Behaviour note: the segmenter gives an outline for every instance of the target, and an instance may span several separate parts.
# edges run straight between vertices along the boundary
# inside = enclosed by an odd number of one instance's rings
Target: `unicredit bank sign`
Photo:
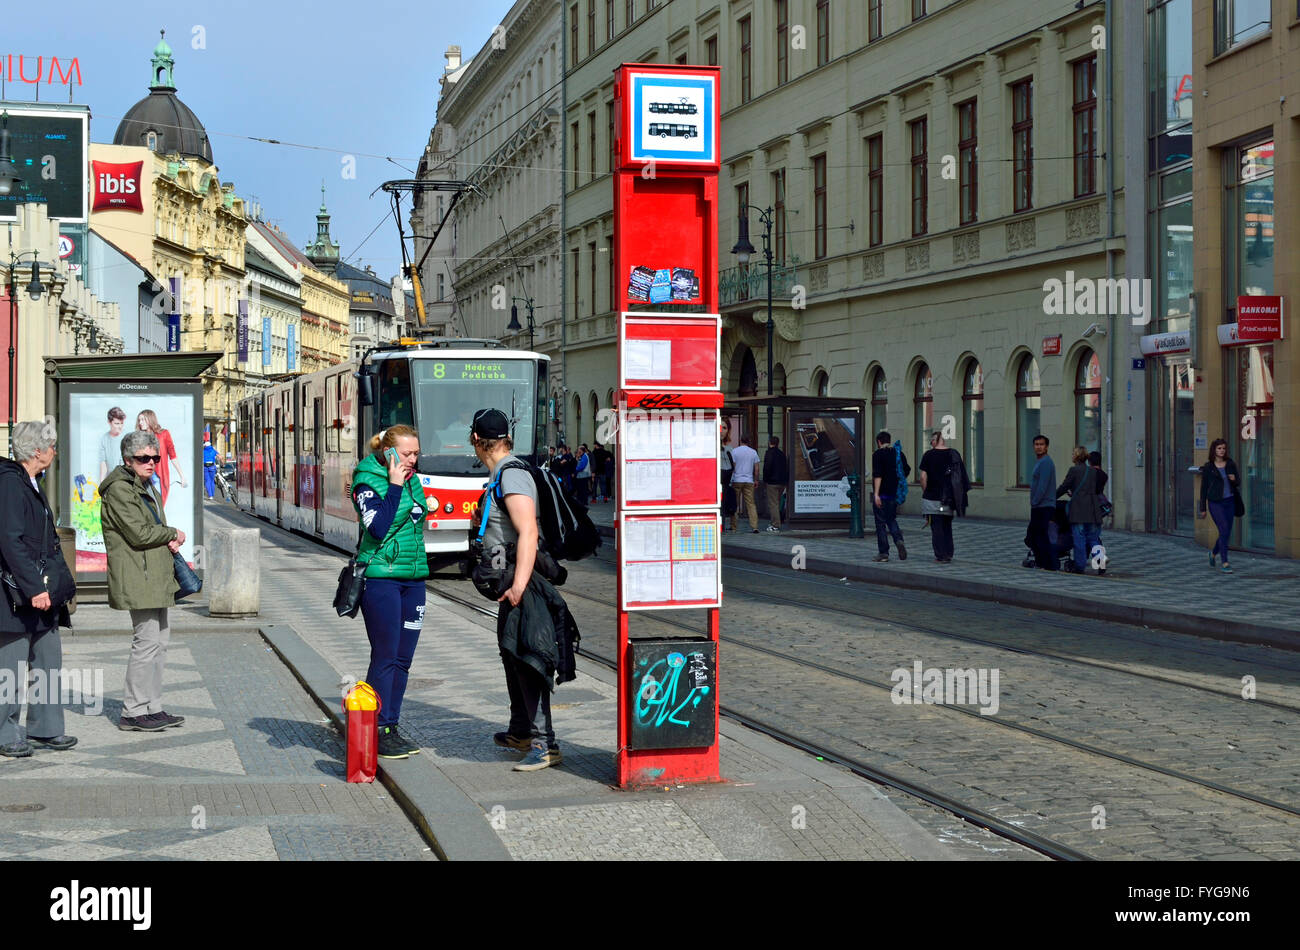
[[[92,161],[92,175],[94,183],[94,197],[92,211],[115,210],[143,211],[141,185],[143,162],[125,163],[116,163]]]

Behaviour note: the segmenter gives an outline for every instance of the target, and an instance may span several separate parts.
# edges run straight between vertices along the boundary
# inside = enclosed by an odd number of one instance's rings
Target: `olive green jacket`
[[[110,473],[100,485],[102,529],[107,553],[109,601],[111,608],[126,610],[154,609],[174,606],[174,595],[179,588],[175,576],[174,558],[167,545],[179,535],[176,528],[168,527],[160,499],[148,481],[140,479],[123,464]],[[162,523],[154,519],[155,510]]]
[[[362,527],[357,559],[368,564],[365,577],[401,580],[420,580],[428,578],[429,574],[424,535],[427,507],[424,491],[418,476],[413,475],[403,486],[403,497],[386,537],[382,542],[374,538],[366,528]],[[356,499],[356,488],[364,485],[381,498],[386,496],[390,485],[387,467],[373,454],[360,461],[353,474],[352,500],[360,518],[361,511]],[[410,514],[417,505],[421,512],[419,522],[412,522]]]

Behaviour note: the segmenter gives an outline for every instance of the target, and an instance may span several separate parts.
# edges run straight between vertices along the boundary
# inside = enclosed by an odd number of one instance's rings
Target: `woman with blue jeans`
[[[414,428],[398,424],[371,438],[370,451],[353,472],[352,500],[363,528],[357,558],[368,565],[360,607],[371,646],[370,661],[366,679],[379,696],[381,707],[377,717],[379,757],[401,760],[420,751],[420,746],[398,735],[397,726],[413,656],[422,627],[425,610],[425,581],[429,574],[423,534],[427,510],[424,492],[414,468],[419,457],[419,440]]]
[[[1073,538],[1073,557],[1067,564],[1067,572],[1085,574],[1089,555],[1100,542],[1100,529],[1103,518],[1098,495],[1100,491],[1098,470],[1089,465],[1089,452],[1085,447],[1076,446],[1072,454],[1073,465],[1055,494],[1058,498],[1068,492],[1070,497],[1067,513]],[[1105,568],[1099,568],[1099,573]]]
[[[1228,559],[1229,542],[1232,531],[1234,517],[1243,517],[1245,513],[1240,476],[1236,465],[1228,456],[1227,440],[1220,438],[1213,441],[1210,448],[1210,458],[1201,469],[1201,484],[1199,518],[1206,518],[1207,510],[1214,522],[1219,535],[1209,554],[1209,565],[1214,569],[1217,556],[1221,561],[1221,572],[1232,573]]]

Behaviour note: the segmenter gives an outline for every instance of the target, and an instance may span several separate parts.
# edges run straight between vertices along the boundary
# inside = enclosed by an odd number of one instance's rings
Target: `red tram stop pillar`
[[[614,177],[614,260],[619,321],[618,464],[616,511],[618,574],[618,781],[624,787],[720,780],[718,748],[718,644],[721,595],[719,440],[721,400],[717,275],[717,188],[720,118],[718,68],[624,64],[618,68],[615,88],[617,172]],[[628,619],[637,611],[704,609],[708,626],[700,636],[662,639],[631,638]]]

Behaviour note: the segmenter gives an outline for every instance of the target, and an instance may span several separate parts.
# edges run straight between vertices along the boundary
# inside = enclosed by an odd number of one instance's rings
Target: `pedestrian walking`
[[[411,426],[394,425],[370,439],[370,453],[357,466],[352,475],[352,500],[363,529],[356,558],[367,565],[360,606],[371,648],[366,680],[379,695],[378,732],[378,756],[391,759],[403,759],[420,751],[419,745],[400,735],[398,725],[410,668],[425,615],[428,565],[424,539],[424,524],[428,513],[424,490],[415,471],[420,449],[418,435]]]
[[[879,562],[889,561],[889,537],[893,537],[900,560],[906,560],[907,553],[897,515],[899,488],[899,470],[903,471],[905,477],[911,470],[900,447],[891,446],[891,433],[883,430],[876,435],[876,448],[872,456],[872,502],[879,554],[873,560]]]
[[[578,446],[574,471],[574,496],[577,503],[586,507],[590,496],[590,491],[593,481],[592,459],[588,451],[587,445],[583,443]]]
[[[720,477],[722,498],[721,521],[723,533],[728,530],[728,522],[730,522],[731,530],[735,531],[735,516],[737,508],[735,490],[732,484],[734,469],[734,459],[731,449],[726,445],[727,427],[725,423],[720,445]]]
[[[67,604],[75,593],[75,583],[61,551],[51,511],[38,481],[56,457],[56,438],[51,426],[32,421],[13,424],[10,437],[13,459],[0,460],[0,598],[0,755],[15,758],[32,756],[34,745],[59,752],[74,747],[78,739],[64,734],[64,712],[58,695],[62,662],[59,626],[70,626]],[[24,696],[30,672],[37,677],[41,687]],[[19,731],[19,716],[24,702],[27,706],[25,738]]]
[[[759,520],[755,496],[755,478],[758,461],[758,455],[752,444],[754,440],[752,436],[747,435],[742,438],[742,444],[732,451],[733,466],[732,485],[736,492],[738,509],[744,509],[749,521],[752,533],[759,533]],[[732,529],[736,530],[737,514],[732,514]]]
[[[125,434],[120,445],[122,464],[111,472],[100,487],[102,524],[107,560],[109,605],[114,609],[128,611],[134,633],[125,677],[123,710],[118,725],[121,730],[155,732],[182,724],[185,717],[167,713],[162,706],[162,684],[170,635],[168,612],[180,587],[175,576],[175,557],[186,537],[182,530],[167,525],[163,502],[153,483],[159,465],[167,464],[158,436],[147,427]]]
[[[482,538],[484,552],[504,552],[513,565],[512,586],[499,598],[497,635],[510,701],[510,722],[506,731],[494,734],[495,745],[527,753],[513,768],[519,771],[534,771],[560,764],[562,755],[554,734],[549,693],[560,659],[554,623],[546,602],[560,599],[552,586],[535,572],[539,544],[538,501],[534,480],[525,468],[506,464],[515,457],[505,414],[495,409],[484,409],[475,414],[471,439],[476,455],[489,469],[491,478],[476,520],[487,519]]]
[[[1031,515],[1029,527],[1029,539],[1036,565],[1044,570],[1056,571],[1059,563],[1056,551],[1050,537],[1050,526],[1056,512],[1056,494],[1057,480],[1053,461],[1048,453],[1050,441],[1045,435],[1039,434],[1033,438],[1033,448],[1036,459],[1030,482],[1030,495]]]
[[[930,448],[923,456],[919,465],[922,489],[922,514],[928,517],[932,534],[932,543],[936,563],[948,563],[953,559],[955,552],[952,531],[953,517],[965,514],[970,483],[964,463],[958,451],[947,446],[940,429],[933,429],[930,438]]]
[[[1073,539],[1073,557],[1066,562],[1068,572],[1086,574],[1086,566],[1091,552],[1100,542],[1100,526],[1103,518],[1099,499],[1097,470],[1088,465],[1088,449],[1079,445],[1072,451],[1072,467],[1055,493],[1056,498],[1069,492],[1070,498],[1067,513]]]
[[[781,527],[781,505],[782,495],[786,489],[789,481],[789,472],[787,459],[780,447],[779,438],[773,435],[769,440],[769,446],[763,459],[763,479],[766,489],[766,499],[769,512],[770,523],[767,530],[771,532],[779,532]]]
[[[214,500],[215,496],[217,467],[219,462],[219,455],[209,440],[205,440],[203,450],[204,486],[207,500]]]
[[[1105,489],[1108,482],[1108,475],[1102,467],[1102,457],[1099,451],[1094,450],[1089,453],[1089,465],[1096,471],[1097,483],[1096,490],[1102,505],[1103,524],[1108,514],[1109,500],[1105,494]],[[1099,525],[1098,532],[1098,542],[1104,549],[1104,542],[1101,538]]]
[[[1244,517],[1245,511],[1242,485],[1238,468],[1228,454],[1228,446],[1226,440],[1218,438],[1211,443],[1209,460],[1202,466],[1199,512],[1199,518],[1205,518],[1208,512],[1212,518],[1218,532],[1218,537],[1210,550],[1209,563],[1212,570],[1219,558],[1222,573],[1232,573],[1229,563],[1229,546],[1234,517]]]

